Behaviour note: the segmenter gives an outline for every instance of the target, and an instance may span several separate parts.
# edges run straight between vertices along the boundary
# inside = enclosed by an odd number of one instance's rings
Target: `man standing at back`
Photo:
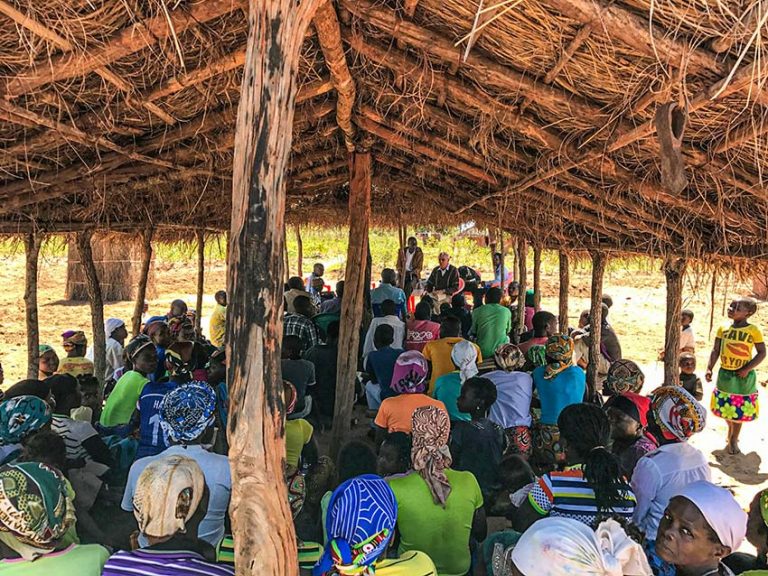
[[[511,313],[509,309],[501,305],[502,289],[494,287],[488,290],[485,305],[476,308],[472,313],[472,325],[469,333],[474,336],[483,356],[491,357],[499,345],[509,342],[508,334],[511,330]]]
[[[401,286],[407,298],[421,279],[421,273],[423,266],[423,251],[417,244],[417,239],[414,237],[408,237],[406,248],[402,249],[398,252],[397,269],[400,275]]]
[[[440,331],[440,338],[426,344],[423,350],[423,354],[430,364],[431,368],[431,373],[428,394],[432,394],[437,379],[441,376],[455,370],[455,366],[451,355],[453,347],[456,343],[465,340],[460,336],[461,324],[459,319],[453,316],[448,316],[442,321]],[[472,344],[477,350],[477,364],[482,363],[482,354],[478,346],[474,343]]]

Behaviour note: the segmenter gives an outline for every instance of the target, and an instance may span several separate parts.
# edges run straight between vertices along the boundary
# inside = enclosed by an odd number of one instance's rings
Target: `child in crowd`
[[[381,477],[388,477],[407,473],[411,468],[411,454],[412,444],[410,435],[403,432],[394,432],[386,436],[380,447],[377,461],[376,472]]]
[[[59,367],[59,358],[52,346],[45,344],[41,344],[38,348],[38,379],[42,380],[51,376],[57,372]]]
[[[748,319],[757,312],[757,304],[754,299],[744,297],[732,301],[728,309],[728,316],[732,321],[731,327],[719,328],[705,376],[708,382],[712,381],[713,369],[719,358],[720,368],[712,398],[711,407],[714,414],[726,420],[728,424],[727,451],[731,454],[740,454],[738,440],[743,422],[755,420],[758,415],[758,395],[755,368],[766,358],[766,348],[761,331],[757,326],[748,323]]]
[[[679,378],[680,385],[684,388],[700,402],[703,397],[703,388],[701,380],[695,373],[696,367],[696,358],[694,354],[690,352],[683,352],[679,358],[680,373]]]
[[[295,411],[291,419],[307,417],[312,407],[311,398],[307,396],[310,387],[315,386],[315,367],[313,363],[302,358],[302,341],[297,335],[287,335],[283,337],[281,351],[281,365],[282,377],[293,384],[297,392],[297,399]]]
[[[396,360],[404,351],[400,346],[394,344],[395,333],[393,327],[388,324],[381,324],[375,328],[374,339],[375,350],[369,353],[364,362],[365,369],[370,379],[366,386],[366,396],[370,410],[378,410],[382,401],[397,394],[391,389],[391,383]]]
[[[681,326],[680,347],[680,351],[686,353],[695,353],[695,334],[691,325],[694,318],[694,315],[692,311],[688,309],[684,309],[681,313]]]
[[[476,478],[483,494],[484,501],[488,501],[490,494],[498,489],[498,477],[499,465],[506,447],[506,437],[502,427],[488,419],[489,412],[497,397],[496,388],[490,379],[479,377],[468,378],[463,384],[457,403],[459,411],[470,415],[471,422],[455,422],[451,442],[451,452],[454,464],[454,469],[472,472]]]

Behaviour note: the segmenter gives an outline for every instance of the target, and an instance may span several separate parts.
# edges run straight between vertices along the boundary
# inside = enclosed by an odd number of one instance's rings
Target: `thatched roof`
[[[337,223],[347,218],[348,150],[355,146],[372,149],[374,165],[373,215],[382,223],[445,223],[472,220],[506,229],[541,244],[659,254],[759,257],[768,253],[766,196],[761,177],[765,169],[768,93],[763,88],[768,55],[761,52],[762,3],[749,0],[481,0],[429,0],[340,0],[322,5],[303,47],[287,202],[289,220]],[[17,233],[33,228],[62,231],[94,226],[133,230],[149,226],[229,228],[233,133],[247,35],[246,0],[0,0],[0,67],[4,97],[0,101],[0,233]],[[661,103],[677,102],[688,107],[689,119],[682,148],[689,185],[680,193],[671,192],[661,182],[654,115]]]

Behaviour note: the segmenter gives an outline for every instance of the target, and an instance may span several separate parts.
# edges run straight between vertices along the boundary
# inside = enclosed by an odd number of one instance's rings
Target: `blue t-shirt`
[[[139,445],[137,450],[136,459],[156,455],[165,450],[169,445],[168,440],[160,424],[160,416],[159,411],[160,403],[166,393],[176,388],[178,384],[171,382],[165,382],[159,383],[149,382],[144,387],[137,403],[137,409],[140,414],[140,430]]]
[[[443,402],[448,412],[451,421],[462,421],[467,422],[471,421],[471,416],[467,413],[463,413],[458,410],[457,400],[461,392],[461,383],[460,374],[457,370],[443,375],[437,378],[433,394],[434,398]]]
[[[396,359],[405,351],[402,349],[394,349],[388,346],[381,349],[372,351],[367,358],[367,370],[381,387],[380,396],[381,400],[397,395],[391,388],[391,383]]]
[[[541,404],[541,424],[556,425],[561,411],[569,405],[583,402],[586,389],[586,379],[584,371],[579,367],[574,365],[567,368],[549,380],[544,378],[545,365],[535,368],[532,374],[534,388],[538,393]]]

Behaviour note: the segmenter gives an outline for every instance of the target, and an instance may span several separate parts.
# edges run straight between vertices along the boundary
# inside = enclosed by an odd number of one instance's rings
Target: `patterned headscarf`
[[[31,560],[53,550],[59,539],[68,531],[72,516],[67,514],[73,504],[67,497],[64,478],[60,472],[42,463],[34,462],[25,462],[0,466],[0,539],[27,560]]]
[[[622,394],[628,392],[638,393],[642,390],[645,378],[644,374],[636,363],[630,360],[620,359],[612,363],[608,371],[604,386],[604,392],[610,395]]]
[[[154,344],[148,336],[142,335],[138,335],[127,344],[124,351],[130,360],[134,360],[142,350],[150,346],[154,348]]]
[[[515,344],[502,344],[494,351],[494,359],[496,364],[500,369],[511,372],[520,368],[525,364],[525,355]]]
[[[185,324],[192,324],[185,316],[182,317],[173,317],[169,319],[167,323],[169,327],[171,333],[174,337],[178,336],[181,332]]]
[[[63,345],[64,350],[68,352],[74,350],[76,346],[83,346],[87,347],[87,339],[83,331],[74,331],[70,330],[62,333]]]
[[[162,398],[159,410],[162,428],[174,441],[182,443],[194,441],[212,424],[215,415],[216,401],[216,395],[212,388],[205,382],[192,381],[169,392]]]
[[[166,326],[168,325],[164,317],[153,317],[156,319],[150,319],[147,323],[144,329],[145,334],[151,339],[154,335],[162,326]]]
[[[385,552],[393,534],[397,519],[397,503],[394,493],[385,480],[372,474],[366,474],[347,480],[334,491],[329,502],[325,528],[328,542],[323,555],[313,569],[313,576],[351,575],[360,576],[374,575],[373,564]]]
[[[171,455],[156,459],[146,466],[138,478],[133,498],[133,512],[141,532],[148,536],[158,538],[167,538],[186,529],[186,524],[195,513],[203,496],[205,481],[203,473],[196,461],[188,457],[179,455]]]
[[[435,503],[444,506],[451,491],[451,487],[444,470],[450,467],[452,460],[448,445],[450,430],[450,421],[447,412],[435,406],[427,406],[415,409],[412,419],[412,462],[414,470],[420,474],[427,484],[433,497]]]
[[[664,437],[668,440],[677,440],[682,442],[704,429],[706,421],[706,410],[696,400],[692,395],[683,388],[678,386],[665,386],[657,389],[652,393],[652,405],[651,410],[654,418],[661,430]]]
[[[0,445],[7,445],[16,444],[51,422],[52,417],[49,405],[39,397],[28,395],[22,395],[3,402],[0,406]]]
[[[474,344],[466,340],[460,340],[454,344],[451,353],[451,358],[454,364],[460,372],[460,379],[462,383],[468,379],[478,374],[477,360],[478,356],[477,350]]]
[[[54,349],[51,345],[45,344],[40,344],[38,347],[38,355],[41,356],[46,353],[52,351],[54,351]]]
[[[427,384],[428,362],[421,352],[417,351],[406,351],[396,359],[390,386],[393,391],[399,394],[404,394],[425,393]]]
[[[544,379],[551,379],[566,369],[573,365],[572,356],[573,358],[574,343],[573,339],[564,334],[557,334],[550,337],[547,341],[545,349],[546,355],[548,359],[544,374]]]
[[[768,527],[768,489],[761,491],[759,500],[759,504],[761,516],[765,525]]]
[[[171,345],[165,352],[165,366],[169,374],[180,379],[187,379],[192,380],[193,364],[192,359],[193,345],[187,342],[181,343],[178,342]]]

